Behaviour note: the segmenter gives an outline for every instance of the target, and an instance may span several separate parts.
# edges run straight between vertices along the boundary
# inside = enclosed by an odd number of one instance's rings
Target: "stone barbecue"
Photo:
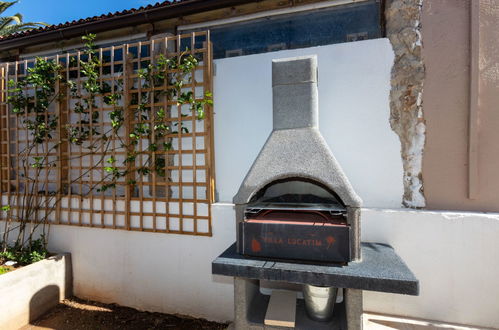
[[[318,129],[318,84],[317,60],[316,56],[309,56],[282,60],[273,60],[272,66],[273,112],[273,130],[245,178],[233,200],[237,210],[238,233],[237,248],[240,253],[253,256],[329,262],[347,262],[360,259],[359,228],[359,212],[362,202],[354,190]]]
[[[419,282],[391,247],[385,244],[360,242],[360,219],[362,203],[318,129],[318,85],[317,57],[308,56],[272,61],[273,130],[242,183],[234,199],[238,232],[236,241],[212,263],[212,274],[234,276],[235,329],[283,329],[271,317],[275,312],[276,301],[287,301],[288,311],[285,315],[296,321],[288,323],[297,329],[362,329],[362,290],[419,295]],[[273,282],[272,298],[262,293],[261,281]],[[295,285],[291,290],[277,290],[280,285]],[[337,295],[341,288],[344,296],[338,300]],[[304,299],[295,299],[301,294]]]

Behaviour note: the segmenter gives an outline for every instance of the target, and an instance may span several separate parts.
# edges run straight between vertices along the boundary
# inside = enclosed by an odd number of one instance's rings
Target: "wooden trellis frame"
[[[120,103],[124,110],[124,124],[120,131],[120,138],[127,140],[134,125],[154,125],[157,109],[166,109],[167,115],[163,120],[171,129],[162,142],[172,146],[167,150],[149,150],[149,144],[157,142],[142,138],[138,142],[138,148],[143,152],[132,165],[121,162],[127,154],[126,148],[115,147],[123,140],[114,139],[110,142],[113,147],[111,152],[104,150],[89,153],[85,146],[67,142],[52,151],[50,140],[39,147],[34,155],[45,153],[47,162],[56,158],[57,170],[48,167],[32,173],[36,178],[21,177],[20,155],[30,138],[21,118],[12,112],[6,100],[9,93],[7,82],[11,79],[17,80],[26,75],[26,69],[34,64],[34,59],[0,64],[0,79],[0,176],[2,205],[10,205],[11,212],[2,212],[2,218],[21,216],[22,200],[26,196],[43,201],[43,205],[30,220],[37,221],[50,213],[46,218],[48,223],[169,233],[211,236],[211,205],[214,201],[214,173],[213,112],[209,104],[205,105],[205,117],[200,119],[185,106],[178,105],[175,99],[155,96],[173,87],[168,85],[168,79],[160,86],[144,87],[143,81],[139,76],[139,70],[156,61],[161,54],[169,58],[190,54],[198,58],[199,64],[194,71],[191,82],[184,84],[183,89],[190,89],[196,98],[203,98],[205,93],[212,90],[212,56],[209,32],[196,32],[98,49],[96,53],[100,60],[100,84],[109,86],[109,93],[102,94],[97,101],[97,107],[90,109],[90,116],[100,118],[99,122],[82,123],[81,113],[75,113],[75,103],[70,94],[69,86],[60,82],[56,88],[65,96],[64,101],[58,102],[45,115],[58,116],[57,136],[52,137],[53,141],[68,141],[64,125],[70,119],[90,129],[105,131],[112,127],[108,118],[113,107],[105,104],[102,98],[121,89],[123,96]],[[146,163],[161,158],[165,163],[166,176],[160,178],[155,171],[146,175],[128,174],[122,181],[123,185],[111,190],[98,191],[98,183],[106,183],[103,158],[113,156],[122,168],[138,169]],[[55,61],[63,66],[62,72],[66,79],[76,81],[79,91],[85,78],[81,73],[80,60],[85,56],[82,51],[45,58]],[[145,119],[140,114],[143,108],[149,109],[151,115]],[[100,171],[90,170],[97,162]],[[134,180],[136,185],[126,185],[127,180]],[[166,74],[173,74],[175,70],[168,69]],[[24,120],[32,115],[26,112]]]

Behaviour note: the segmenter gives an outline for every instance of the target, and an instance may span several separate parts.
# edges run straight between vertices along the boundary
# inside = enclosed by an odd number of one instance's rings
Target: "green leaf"
[[[109,173],[110,173],[114,172],[116,168],[112,167],[104,167],[104,170]]]
[[[166,115],[165,110],[163,108],[159,108],[161,109],[157,111],[157,118],[160,119],[164,119]]]
[[[150,151],[154,151],[153,152],[158,150],[158,148],[156,144],[154,142],[152,145],[151,143],[148,147],[148,150]]]
[[[163,145],[165,151],[173,150],[172,149],[172,143],[168,142],[164,142]]]

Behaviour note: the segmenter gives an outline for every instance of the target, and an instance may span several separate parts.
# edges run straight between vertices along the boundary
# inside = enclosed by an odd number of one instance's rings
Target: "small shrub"
[[[43,244],[44,240],[42,239],[37,239],[32,242],[31,247],[27,246],[23,248],[18,246],[7,247],[6,251],[0,253],[0,259],[17,261],[21,265],[26,265],[45,259],[49,254]]]

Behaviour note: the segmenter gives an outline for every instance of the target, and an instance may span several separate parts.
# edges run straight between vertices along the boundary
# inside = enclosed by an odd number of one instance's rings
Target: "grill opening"
[[[253,222],[270,221],[278,221],[282,223],[307,224],[311,222],[325,225],[346,224],[346,207],[340,199],[332,190],[321,184],[314,181],[300,178],[293,178],[274,181],[267,185],[254,195],[248,204],[245,211],[245,220]]]
[[[321,183],[309,179],[301,178],[288,178],[274,181],[266,185],[253,196],[248,204],[253,204],[261,202],[288,203],[308,204],[312,203],[333,204],[345,208],[344,204],[335,192]]]
[[[238,251],[245,255],[269,258],[327,262],[347,262],[351,260],[351,246],[350,241],[351,227],[348,221],[347,208],[338,196],[329,188],[315,181],[301,178],[289,178],[274,181],[260,189],[250,200],[244,210],[244,215],[238,226]]]

